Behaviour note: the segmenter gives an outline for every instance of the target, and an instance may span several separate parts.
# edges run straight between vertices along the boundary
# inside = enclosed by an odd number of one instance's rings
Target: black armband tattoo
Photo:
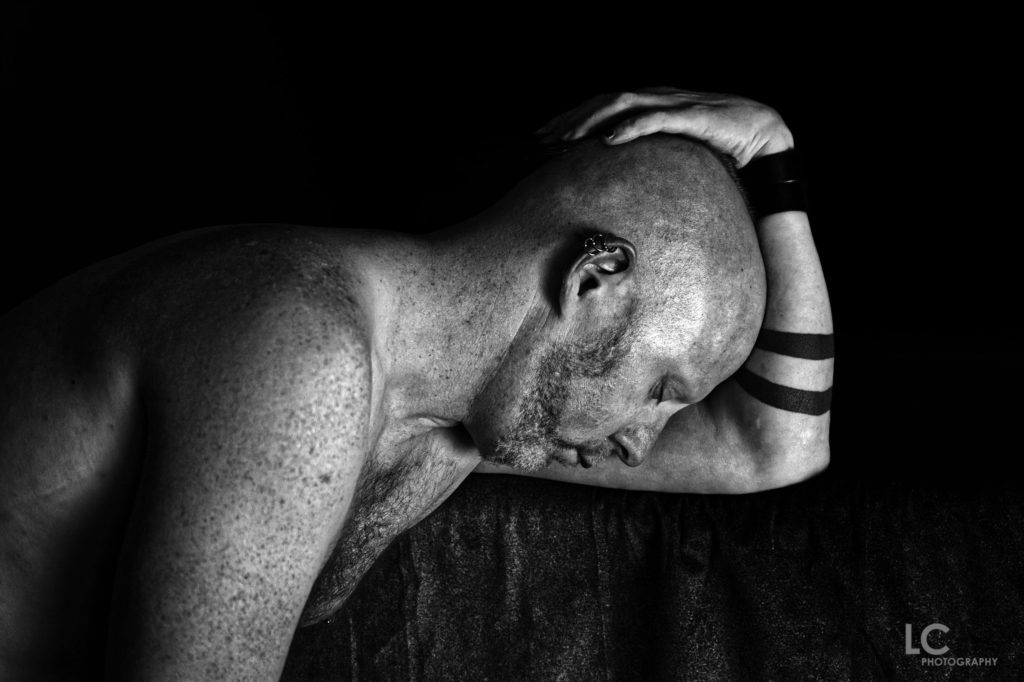
[[[834,334],[812,334],[785,332],[766,329],[762,329],[755,344],[756,348],[796,358],[815,360],[829,359],[834,357]]]
[[[806,184],[799,159],[794,148],[758,158],[752,161],[739,173],[749,201],[758,219],[771,214],[793,210],[808,211],[808,202]]]
[[[761,402],[773,407],[787,411],[817,416],[823,415],[830,410],[832,393],[832,388],[822,391],[813,391],[791,388],[774,383],[752,372],[745,367],[741,367],[734,376],[740,386],[750,395]]]
[[[799,180],[790,182],[763,186],[750,187],[747,191],[750,202],[758,219],[777,213],[789,211],[801,211],[808,212],[809,207],[807,194],[806,181]]]

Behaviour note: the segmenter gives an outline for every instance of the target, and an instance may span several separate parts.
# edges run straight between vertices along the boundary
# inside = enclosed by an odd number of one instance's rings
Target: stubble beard
[[[619,366],[633,345],[633,309],[619,325],[591,341],[570,343],[556,346],[546,351],[539,363],[529,388],[517,406],[513,426],[499,438],[489,459],[492,463],[534,473],[549,465],[558,451],[567,448],[586,450],[593,446],[568,442],[558,437],[558,430],[569,396],[571,381],[580,378],[601,378],[609,375]]]
[[[498,439],[491,459],[493,463],[525,471],[539,471],[549,464],[557,447],[557,430],[568,396],[568,387],[571,380],[559,366],[562,349],[553,349],[541,360],[530,387],[517,406],[517,414],[510,429]]]

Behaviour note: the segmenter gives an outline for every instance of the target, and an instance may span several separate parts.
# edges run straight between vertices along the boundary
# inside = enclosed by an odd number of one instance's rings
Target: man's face
[[[667,380],[673,369],[670,362],[657,360],[642,341],[637,339],[630,315],[619,324],[588,341],[560,342],[547,349],[540,357],[504,433],[500,434],[489,461],[520,469],[537,470],[555,461],[568,465],[591,466],[596,459],[618,457],[631,466],[639,464],[647,455],[670,416],[687,405],[679,385]]]

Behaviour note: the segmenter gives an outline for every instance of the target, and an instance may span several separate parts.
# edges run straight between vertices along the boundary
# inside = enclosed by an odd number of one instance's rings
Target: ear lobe
[[[596,248],[593,241],[588,239],[582,254],[572,263],[563,280],[560,305],[564,315],[571,314],[585,299],[621,296],[625,296],[633,278],[636,266],[636,251],[634,245],[627,240],[615,237],[605,237]]]

